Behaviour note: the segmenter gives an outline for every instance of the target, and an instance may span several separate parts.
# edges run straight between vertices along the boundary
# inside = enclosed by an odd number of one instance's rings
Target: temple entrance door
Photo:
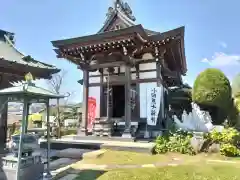
[[[124,116],[125,114],[125,86],[123,85],[116,85],[112,86],[112,100],[113,104],[112,109],[112,117],[116,118],[120,118]]]

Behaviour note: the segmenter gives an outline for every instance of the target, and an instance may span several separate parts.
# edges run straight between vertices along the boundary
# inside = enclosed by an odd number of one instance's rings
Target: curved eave
[[[179,55],[181,60],[181,72],[184,76],[187,71],[186,62],[184,40],[184,35],[185,27],[184,26],[168,31],[158,34],[150,36],[149,35],[150,40],[155,41],[161,41],[166,39],[169,38],[171,39],[173,36],[175,39],[180,41],[179,51]]]
[[[172,30],[157,34],[149,36],[149,39],[153,41],[160,41],[168,38],[175,37],[184,37],[184,26],[177,28]]]
[[[4,67],[6,66],[6,68],[10,69],[14,69],[14,68],[10,66],[14,65],[20,67],[22,67],[17,69],[19,71],[24,71],[25,69],[25,67],[29,67],[37,69],[41,69],[45,71],[52,72],[52,74],[58,72],[59,70],[55,67],[51,65],[35,60],[30,56],[26,56],[18,50],[17,49],[10,41],[8,42],[0,41],[0,60],[1,60],[0,64]]]
[[[27,64],[18,63],[17,61],[10,61],[3,58],[0,58],[0,67],[5,68],[5,70],[13,71],[10,73],[16,73],[16,75],[21,76],[25,76],[26,71],[27,72],[31,72],[35,77],[36,78],[44,78],[46,79],[51,78],[51,75],[57,73],[61,71],[60,69],[54,68],[48,69],[50,68],[43,68],[39,67],[31,66]]]
[[[80,37],[61,40],[52,41],[52,45],[57,48],[68,46],[80,45],[85,46],[91,45],[95,43],[103,43],[103,39],[104,41],[108,41],[117,37],[117,36],[121,36],[123,37],[127,35],[134,34],[140,34],[143,38],[147,38],[148,37],[141,24],[133,26],[131,26],[131,27],[113,31],[109,31],[102,33],[85,36]]]

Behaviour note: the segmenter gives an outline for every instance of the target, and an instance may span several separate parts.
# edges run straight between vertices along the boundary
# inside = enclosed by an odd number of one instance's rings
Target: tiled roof
[[[0,40],[0,59],[13,62],[38,68],[49,69],[58,69],[54,66],[50,65],[37,61],[33,59],[29,56],[25,56],[16,49],[13,45],[13,44],[6,42]]]
[[[24,94],[40,96],[51,98],[63,98],[64,96],[56,94],[50,91],[34,85],[28,84],[23,84],[19,86],[16,86],[0,90],[0,95],[18,95]]]

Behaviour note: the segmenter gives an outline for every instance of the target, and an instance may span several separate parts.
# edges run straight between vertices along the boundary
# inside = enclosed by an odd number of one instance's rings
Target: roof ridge
[[[7,35],[4,35],[5,40],[6,38],[7,44],[8,44],[18,53],[22,56],[24,57],[25,55],[21,52],[20,52],[9,38]]]
[[[97,32],[100,33],[101,33],[105,31],[111,24],[113,20],[114,22],[114,17],[117,16],[123,21],[123,23],[127,25],[127,26],[131,26],[135,25],[134,22],[136,19],[133,15],[130,7],[126,1],[125,3],[121,0],[115,0],[114,5],[114,9],[113,7],[109,7],[108,10],[107,15],[106,13],[107,18],[104,23],[103,27]]]

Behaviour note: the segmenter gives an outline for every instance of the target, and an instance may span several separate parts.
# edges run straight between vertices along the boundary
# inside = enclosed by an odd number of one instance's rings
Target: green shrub
[[[204,104],[212,106],[220,107],[224,107],[225,109],[224,105],[227,102],[231,99],[231,88],[230,83],[228,79],[224,74],[223,72],[217,69],[211,68],[209,68],[199,74],[194,83],[192,97],[194,102],[201,104]]]
[[[191,145],[190,141],[192,137],[192,134],[186,132],[180,131],[179,131],[167,136],[161,136],[157,137],[156,142],[155,151],[157,154],[169,152],[178,152],[178,153],[194,155],[195,153],[195,152]]]
[[[167,146],[168,141],[166,137],[162,136],[158,136],[156,140],[155,151],[155,153],[160,154],[169,152],[168,151],[168,144]]]
[[[209,145],[213,144],[214,143],[220,144],[220,152],[222,155],[229,156],[240,156],[240,151],[238,148],[240,140],[240,134],[236,129],[232,128],[226,128],[221,132],[217,132],[219,131],[214,130],[210,133],[205,136],[205,138],[208,142]],[[205,150],[206,151],[207,151],[208,145]]]
[[[240,74],[238,74],[233,78],[232,83],[232,92],[233,96],[237,98],[238,97],[240,96]]]
[[[220,148],[220,153],[225,156],[231,157],[235,157],[240,156],[240,150],[235,146],[229,143],[225,143],[227,144],[222,144]]]
[[[229,113],[227,119],[227,125],[231,127],[236,127],[238,125],[239,121],[239,112],[238,105],[236,100],[232,99],[232,102],[230,106],[229,107]]]
[[[224,74],[223,72],[217,69],[211,68],[209,68],[199,74],[194,83],[192,95],[192,100],[201,106],[205,106],[205,107],[209,108],[209,111],[215,111],[209,114],[213,115],[214,113],[213,122],[215,124],[221,124],[224,120],[225,117],[222,116],[227,116],[228,112],[227,112],[232,99],[231,96],[231,88],[230,83],[228,79]],[[221,115],[218,114],[221,113]]]
[[[77,133],[77,128],[70,128],[68,129],[61,129],[61,136],[72,135],[76,135]]]
[[[232,144],[236,146],[240,140],[240,134],[236,129],[232,128],[224,128],[222,132],[218,132],[215,130],[212,131],[209,135],[210,140],[215,143],[224,144],[228,143]]]

